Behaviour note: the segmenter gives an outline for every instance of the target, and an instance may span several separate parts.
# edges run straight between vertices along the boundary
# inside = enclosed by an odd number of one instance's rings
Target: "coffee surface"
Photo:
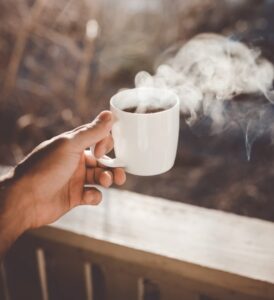
[[[155,113],[163,111],[167,109],[168,108],[158,108],[148,107],[144,112],[140,112],[143,113],[147,114],[151,113]],[[135,106],[133,107],[131,107],[123,109],[123,111],[131,113],[140,113],[138,112],[137,111],[137,107]]]

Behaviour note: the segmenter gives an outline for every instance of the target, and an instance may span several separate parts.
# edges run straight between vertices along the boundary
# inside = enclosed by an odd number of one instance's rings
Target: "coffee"
[[[138,112],[138,110],[137,106],[133,106],[135,107],[131,107],[123,109],[123,111],[131,113],[146,113],[144,114],[155,113],[160,112],[165,110],[168,108],[158,108],[148,107],[142,112]]]

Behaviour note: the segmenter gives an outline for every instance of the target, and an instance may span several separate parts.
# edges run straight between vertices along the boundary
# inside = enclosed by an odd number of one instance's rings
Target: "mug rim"
[[[178,106],[179,106],[180,102],[178,95],[173,91],[170,89],[165,88],[147,87],[138,87],[136,88],[124,89],[120,91],[111,97],[110,102],[110,106],[115,109],[118,110],[124,114],[137,115],[149,115],[162,114],[171,110]],[[175,100],[174,104],[170,107],[161,111],[157,112],[141,113],[133,113],[125,111],[120,108],[116,105],[114,104],[115,98],[116,97],[120,94],[130,91],[137,90],[142,90],[140,89],[147,90],[160,90],[164,92],[167,92],[174,95]]]

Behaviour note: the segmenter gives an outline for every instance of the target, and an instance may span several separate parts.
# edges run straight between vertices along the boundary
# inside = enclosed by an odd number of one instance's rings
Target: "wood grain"
[[[81,257],[78,250],[71,247],[67,247],[63,245],[47,245],[46,247],[41,244],[44,249],[45,253],[46,269],[48,286],[49,300],[64,300],[87,299],[86,292],[84,267],[84,263],[81,261]]]
[[[4,264],[6,272],[8,289],[9,296],[9,300],[17,300],[28,299],[43,300],[41,288],[38,271],[36,255],[34,241],[28,240],[30,241],[26,244],[23,237],[18,240],[10,250],[5,260],[5,264]]]
[[[274,224],[265,221],[243,217],[218,211],[206,209],[124,191],[110,190],[105,195],[105,202],[98,207],[80,207],[69,213],[60,220],[51,226],[32,232],[32,234],[51,240],[61,242],[71,246],[81,245],[82,249],[98,252],[105,256],[168,272],[180,276],[251,296],[262,297],[273,299],[274,295]]]
[[[0,266],[0,300],[9,300],[9,294],[7,285],[6,274],[5,268],[3,263],[1,263]]]
[[[12,300],[24,295],[35,295],[36,299],[43,299],[35,254],[38,249],[43,249],[45,256],[46,270],[51,299],[68,299],[73,295],[79,295],[84,299],[121,299],[127,297],[134,299],[140,298],[139,280],[156,283],[159,288],[159,294],[153,292],[148,288],[147,295],[164,299],[210,299],[243,300],[274,299],[274,224],[269,222],[202,208],[129,192],[112,189],[104,193],[104,203],[97,207],[80,207],[73,210],[53,225],[32,231],[19,239],[9,253],[5,262],[9,292]],[[6,172],[9,168],[0,168],[0,174]],[[90,268],[88,274],[86,266]],[[15,284],[18,288],[14,289]]]

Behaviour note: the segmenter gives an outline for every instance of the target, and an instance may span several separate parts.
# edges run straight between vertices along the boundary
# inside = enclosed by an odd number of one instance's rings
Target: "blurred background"
[[[66,130],[90,121],[102,110],[109,108],[109,98],[121,88],[133,87],[135,74],[139,71],[145,70],[153,74],[156,67],[188,40],[199,32],[217,32],[243,41],[254,47],[259,47],[264,55],[273,62],[274,31],[274,1],[270,0],[94,0],[0,0],[0,165],[14,165],[24,157],[31,149],[42,141]],[[175,167],[166,174],[149,178],[129,176],[127,184],[123,188],[141,193],[206,207],[218,209],[274,221],[274,162],[273,147],[268,138],[262,137],[254,144],[251,161],[247,162],[244,144],[243,134],[239,129],[216,136],[207,136],[190,131],[182,116],[178,154]]]

